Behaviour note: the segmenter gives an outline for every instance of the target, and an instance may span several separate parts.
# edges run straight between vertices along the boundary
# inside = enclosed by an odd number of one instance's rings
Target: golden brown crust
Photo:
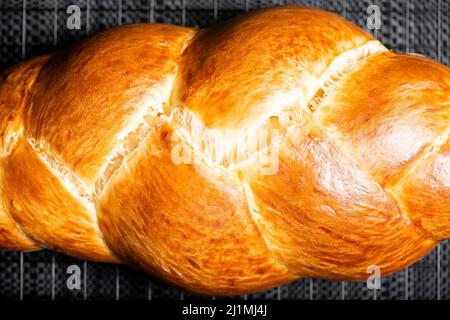
[[[23,131],[23,112],[29,102],[30,93],[36,77],[43,64],[50,57],[46,55],[23,62],[3,72],[0,76],[0,179],[3,180],[4,158],[12,151]],[[41,247],[38,244],[28,237],[24,233],[20,227],[11,217],[7,209],[7,202],[4,195],[3,185],[0,183],[0,247],[13,250],[35,250]]]
[[[32,240],[25,234],[17,223],[11,218],[7,209],[2,201],[0,204],[0,247],[4,249],[11,250],[35,250],[41,248],[38,244]],[[3,189],[1,192],[3,193]]]
[[[0,76],[0,147],[1,155],[5,156],[13,146],[22,129],[23,123],[23,113],[29,102],[30,95],[36,78],[43,64],[49,59],[50,55],[45,55],[21,63],[3,72]]]
[[[450,172],[449,168],[450,158],[450,142],[447,135],[442,139],[445,144],[441,146],[437,146],[435,150],[431,151],[429,155],[423,157],[413,170],[410,171],[406,177],[393,188],[405,211],[408,215],[414,224],[425,230],[433,238],[437,240],[448,239],[450,232],[450,227],[449,223],[450,215]]]
[[[158,109],[158,102],[167,78],[175,73],[177,65],[177,58],[185,42],[192,33],[192,29],[154,24],[125,26],[101,33],[67,50],[54,55],[44,66],[37,81],[31,107],[25,119],[25,128],[34,139],[45,141],[49,146],[51,151],[83,180],[88,188],[92,188],[108,158],[110,152],[114,150],[122,130],[133,124],[135,115],[152,108]]]
[[[286,107],[285,100],[294,94],[297,100],[308,100],[308,96],[314,93],[314,83],[337,55],[371,40],[371,36],[351,23],[333,14],[323,11],[294,6],[289,6],[253,12],[220,25],[200,32],[196,35],[183,55],[183,59],[180,69],[180,82],[174,106],[183,106],[198,116],[207,128],[231,128],[244,130]]]
[[[0,84],[0,247],[15,249],[35,249],[42,245],[82,258],[128,263],[188,290],[219,295],[239,294],[264,289],[304,276],[334,279],[366,279],[368,268],[376,264],[384,276],[416,262],[441,240],[449,237],[450,161],[449,151],[450,69],[422,57],[390,53],[367,33],[339,17],[323,11],[290,6],[274,8],[251,13],[206,31],[154,24],[126,26],[106,31],[59,53],[26,62],[5,73]],[[266,173],[256,158],[263,149],[253,150],[244,139],[255,138],[260,130],[277,130],[277,138],[270,138],[269,151],[277,156],[274,172]],[[188,162],[174,160],[179,142],[190,157]],[[243,151],[237,164],[222,158],[228,151]],[[194,136],[203,136],[204,141],[195,141]]]
[[[47,247],[64,252],[75,257],[105,262],[115,262],[116,260],[110,253],[97,230],[97,223],[90,212],[96,213],[88,205],[83,205],[79,199],[75,198],[49,169],[47,164],[42,160],[38,154],[24,138],[20,138],[12,153],[5,161],[3,179],[3,195],[8,205],[8,211],[26,233],[37,242]]]
[[[99,202],[99,220],[102,231],[109,246],[116,249],[119,258],[145,270],[151,270],[156,274],[178,286],[194,291],[220,295],[246,293],[251,291],[275,286],[296,279],[286,269],[273,260],[251,219],[247,203],[240,187],[226,180],[207,168],[200,169],[188,164],[177,165],[171,159],[172,143],[172,129],[162,121],[154,130],[146,142],[128,162],[122,173],[112,181]],[[197,166],[206,166],[198,159]]]
[[[450,114],[450,70],[442,65],[420,56],[398,54],[391,52],[386,52],[368,58],[365,64],[346,78],[322,102],[314,116],[321,125],[335,132],[340,144],[345,145],[346,149],[351,151],[357,162],[365,167],[381,185],[394,184],[401,176],[402,169],[419,157],[448,129]]]
[[[255,205],[261,217],[260,226],[277,259],[282,262],[293,272],[302,276],[312,276],[331,279],[348,279],[359,280],[367,277],[367,269],[373,265],[380,267],[382,274],[386,275],[405,267],[423,256],[435,245],[434,241],[427,240],[421,229],[416,230],[399,210],[395,202],[373,179],[369,174],[359,168],[322,129],[315,127],[306,128],[301,126],[286,136],[280,147],[280,166],[277,175],[249,177],[249,183],[254,196]]]

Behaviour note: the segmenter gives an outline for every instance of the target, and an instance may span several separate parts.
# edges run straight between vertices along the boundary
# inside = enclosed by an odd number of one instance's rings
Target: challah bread
[[[222,295],[247,293],[269,288],[303,277],[355,280],[366,279],[368,266],[378,266],[383,276],[406,267],[427,254],[439,241],[450,237],[450,147],[448,142],[450,107],[450,69],[421,56],[394,53],[350,22],[328,12],[294,6],[261,9],[205,30],[157,24],[128,25],[105,31],[63,51],[26,61],[4,72],[0,84],[0,144],[1,158],[0,247],[15,250],[34,250],[46,247],[83,259],[129,264],[185,289],[200,293]],[[271,133],[264,137],[265,144],[250,145],[262,133]]]

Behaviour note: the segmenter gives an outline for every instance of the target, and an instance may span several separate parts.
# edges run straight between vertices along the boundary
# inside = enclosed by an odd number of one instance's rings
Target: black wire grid
[[[96,32],[116,25],[143,22],[159,22],[190,26],[206,27],[247,11],[263,7],[293,3],[322,8],[340,14],[366,29],[367,7],[372,4],[380,6],[382,23],[380,30],[369,30],[389,48],[401,52],[414,52],[430,57],[449,66],[450,10],[450,0],[433,0],[429,1],[413,0],[336,0],[277,1],[273,0],[146,0],[135,1],[117,0],[78,0],[74,1],[40,0],[0,0],[0,68],[7,67],[23,59],[56,50]],[[126,266],[109,265],[77,260],[48,250],[30,253],[0,251],[0,299],[131,299],[135,300],[156,299],[212,299],[191,294],[157,281]],[[368,289],[365,282],[345,282],[305,279],[260,293],[237,297],[244,299],[450,299],[450,245],[445,241],[426,257],[408,269],[381,280],[381,290]],[[68,30],[66,26],[67,6],[75,4],[81,8],[82,26],[81,30]],[[82,278],[81,289],[69,290],[67,284],[67,267],[71,265],[79,266]]]

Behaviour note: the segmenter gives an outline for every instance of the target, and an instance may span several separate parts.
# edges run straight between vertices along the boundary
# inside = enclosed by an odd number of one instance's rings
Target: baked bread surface
[[[450,69],[422,56],[392,53],[369,34],[336,15],[324,11],[294,6],[258,10],[205,30],[158,24],[129,25],[107,30],[62,51],[25,61],[3,72],[0,79],[0,247],[13,250],[53,249],[75,257],[97,261],[129,264],[192,292],[219,295],[236,295],[270,288],[303,277],[349,280],[367,279],[369,266],[378,266],[383,276],[408,267],[450,235],[450,145],[448,140],[450,108]],[[270,133],[262,146],[250,144],[262,133]]]

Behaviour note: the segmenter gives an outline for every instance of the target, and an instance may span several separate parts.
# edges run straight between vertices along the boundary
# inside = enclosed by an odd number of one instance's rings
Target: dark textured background
[[[367,17],[366,9],[371,3],[380,6],[382,15],[382,25],[375,35],[389,48],[402,52],[413,52],[425,55],[449,65],[450,9],[450,0],[400,0],[396,1],[382,0],[363,1],[359,0],[306,0],[302,1],[248,0],[145,0],[137,1],[115,0],[75,0],[71,1],[41,0],[0,0],[0,69],[9,66],[20,60],[60,48],[100,30],[120,24],[152,21],[192,26],[206,27],[246,11],[273,5],[296,3],[323,8],[337,13],[353,21],[364,28]],[[57,253],[46,251],[31,253],[7,252],[0,250],[0,299],[164,299],[207,298],[186,293],[156,281],[127,267],[80,261]],[[239,297],[243,299],[261,298],[268,299],[450,299],[450,246],[446,241],[421,261],[408,269],[382,280],[381,290],[376,291],[367,289],[365,283],[327,281],[306,279],[261,293]],[[69,291],[65,283],[67,278],[66,267],[73,264],[79,265],[84,276],[81,290]],[[70,30],[66,29],[67,7],[71,4],[78,4],[82,11],[82,30]]]

